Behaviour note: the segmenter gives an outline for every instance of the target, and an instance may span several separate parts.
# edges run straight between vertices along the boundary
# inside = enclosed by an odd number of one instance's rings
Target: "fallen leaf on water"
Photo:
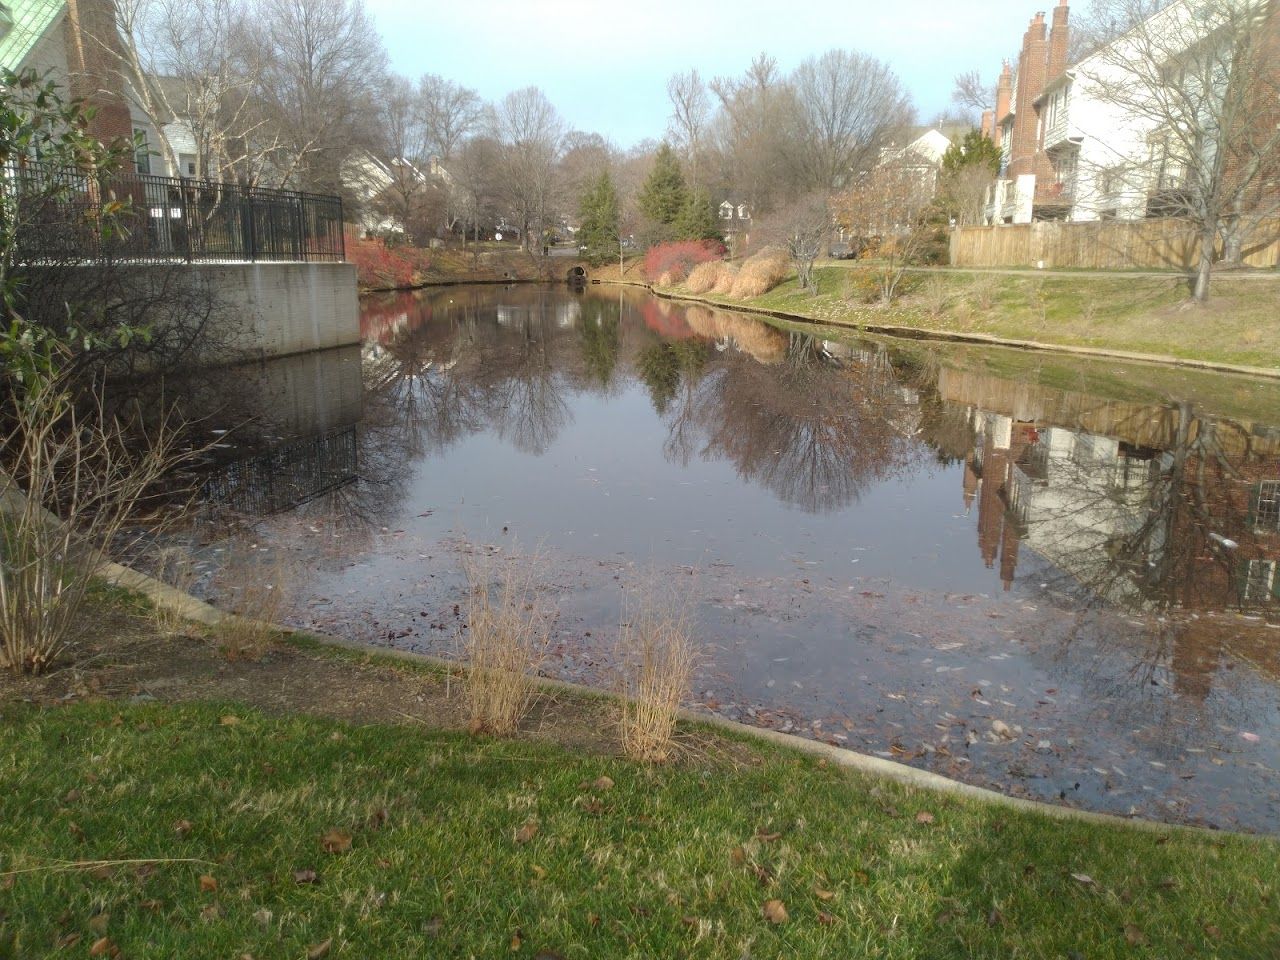
[[[915,818],[916,822],[922,824],[931,824],[934,822],[935,818],[933,814],[926,811],[920,811]]]
[[[349,851],[352,845],[352,835],[347,831],[337,828],[330,828],[321,839],[323,849],[330,854],[337,854]]]
[[[201,892],[212,892],[218,890],[218,884],[216,879],[210,875],[200,875],[199,882],[199,887]]]
[[[1124,932],[1126,940],[1130,945],[1137,946],[1143,946],[1148,943],[1148,939],[1141,929],[1131,923],[1124,926]]]
[[[784,904],[781,900],[771,899],[765,902],[763,906],[763,914],[766,921],[772,924],[782,924],[788,920],[789,916]]]
[[[307,960],[319,960],[329,954],[333,939],[329,938],[317,944],[310,946],[307,951]]]
[[[1240,737],[1250,743],[1258,743],[1261,739],[1259,735],[1251,732],[1245,732],[1241,731]]]
[[[514,838],[516,844],[521,845],[527,844],[537,835],[539,827],[535,821],[530,820],[521,826],[517,831]]]

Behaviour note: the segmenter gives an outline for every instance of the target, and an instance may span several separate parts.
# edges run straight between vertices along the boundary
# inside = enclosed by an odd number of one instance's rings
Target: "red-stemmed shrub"
[[[654,246],[645,255],[644,267],[645,275],[650,282],[656,282],[665,277],[670,284],[682,282],[698,264],[724,258],[726,251],[725,246],[717,241],[678,241]]]

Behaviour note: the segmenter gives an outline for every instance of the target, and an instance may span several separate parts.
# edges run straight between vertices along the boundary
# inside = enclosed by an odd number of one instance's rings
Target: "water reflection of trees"
[[[835,356],[811,335],[782,332],[739,316],[728,338],[725,321],[719,321],[721,354],[704,376],[675,376],[680,370],[669,358],[654,364],[649,384],[659,410],[666,410],[669,432],[666,455],[684,463],[695,449],[706,459],[725,458],[734,464],[742,478],[770,490],[783,501],[813,513],[837,510],[855,501],[870,484],[903,472],[918,456],[912,397],[904,393],[886,355],[874,351],[865,356]],[[689,321],[695,330],[710,326],[703,317]]]

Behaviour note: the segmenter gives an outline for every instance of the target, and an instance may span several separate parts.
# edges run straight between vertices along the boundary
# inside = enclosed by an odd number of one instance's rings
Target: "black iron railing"
[[[342,204],[339,197],[295,191],[191,179],[128,173],[95,174],[18,160],[3,167],[4,217],[15,219],[18,256],[30,261],[131,259],[169,261],[342,261],[345,257]]]

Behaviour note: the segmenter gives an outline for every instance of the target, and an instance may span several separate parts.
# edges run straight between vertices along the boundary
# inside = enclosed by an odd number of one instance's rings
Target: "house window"
[[[136,147],[135,154],[136,171],[140,174],[151,174],[151,154],[146,131],[142,129],[134,129]]]
[[[1280,586],[1276,579],[1277,562],[1264,560],[1247,560],[1243,583],[1243,600],[1265,602],[1275,598]]]
[[[734,210],[733,206],[727,202],[725,202],[720,205],[719,212],[720,218],[726,220],[730,220],[733,218]]]
[[[195,155],[186,153],[181,153],[178,158],[179,174],[184,177],[196,177],[197,159]]]
[[[1280,481],[1265,481],[1259,484],[1255,512],[1254,524],[1256,529],[1270,531],[1280,530]]]

